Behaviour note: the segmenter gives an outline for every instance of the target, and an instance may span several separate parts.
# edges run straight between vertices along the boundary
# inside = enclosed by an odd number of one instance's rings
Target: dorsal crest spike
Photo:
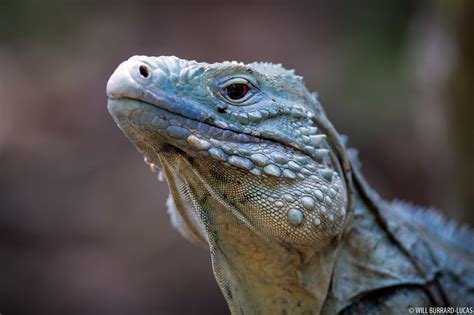
[[[255,62],[248,65],[249,66],[253,68],[262,73],[270,75],[287,77],[291,77],[298,80],[302,80],[302,76],[295,75],[295,71],[292,69],[289,70],[284,68],[281,63],[276,64],[268,62]]]

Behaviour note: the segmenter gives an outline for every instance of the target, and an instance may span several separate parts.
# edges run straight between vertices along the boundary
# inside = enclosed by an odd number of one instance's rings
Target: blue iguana
[[[413,306],[443,306],[474,307],[474,237],[469,229],[446,221],[434,211],[421,209],[399,201],[385,202],[368,185],[361,174],[357,161],[327,117],[315,94],[308,91],[301,77],[277,64],[226,62],[209,64],[166,56],[158,57],[134,56],[118,66],[107,83],[108,109],[119,127],[143,155],[152,168],[164,173],[171,190],[167,204],[172,223],[185,238],[209,247],[215,278],[233,314],[406,314]]]

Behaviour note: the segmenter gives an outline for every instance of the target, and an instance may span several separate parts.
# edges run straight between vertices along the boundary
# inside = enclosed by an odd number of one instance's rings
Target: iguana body
[[[388,203],[382,200],[368,187],[337,133],[327,118],[315,95],[308,92],[301,77],[277,65],[266,63],[245,64],[233,62],[209,64],[169,57],[155,57],[135,56],[121,64],[109,80],[107,87],[109,110],[118,125],[154,168],[162,168],[171,190],[168,207],[173,225],[187,238],[209,246],[215,276],[233,314],[262,314],[407,313],[410,306],[474,306],[474,253],[472,246],[474,238],[467,229],[457,229],[453,223],[447,223],[434,212],[426,212],[398,202]]]

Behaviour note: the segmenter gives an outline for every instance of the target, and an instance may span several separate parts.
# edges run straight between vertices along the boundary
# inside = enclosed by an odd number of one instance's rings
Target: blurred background
[[[474,221],[474,148],[471,93],[474,88],[474,1],[414,1],[408,0],[376,1],[179,1],[15,1],[0,0],[0,314],[229,314],[213,277],[208,251],[184,241],[170,226],[164,205],[169,188],[151,173],[141,157],[114,124],[106,109],[105,85],[109,76],[120,62],[134,54],[170,55],[210,62],[228,60],[276,62],[303,75],[310,90],[317,90],[329,116],[339,131],[350,136],[350,145],[358,148],[364,171],[370,183],[387,199],[400,198],[422,205],[441,208],[446,216],[472,225]]]

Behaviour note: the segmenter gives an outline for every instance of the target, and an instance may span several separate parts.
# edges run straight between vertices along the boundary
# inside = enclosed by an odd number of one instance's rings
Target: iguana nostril
[[[150,74],[147,66],[143,65],[142,64],[139,68],[139,72],[144,78],[148,78]]]

